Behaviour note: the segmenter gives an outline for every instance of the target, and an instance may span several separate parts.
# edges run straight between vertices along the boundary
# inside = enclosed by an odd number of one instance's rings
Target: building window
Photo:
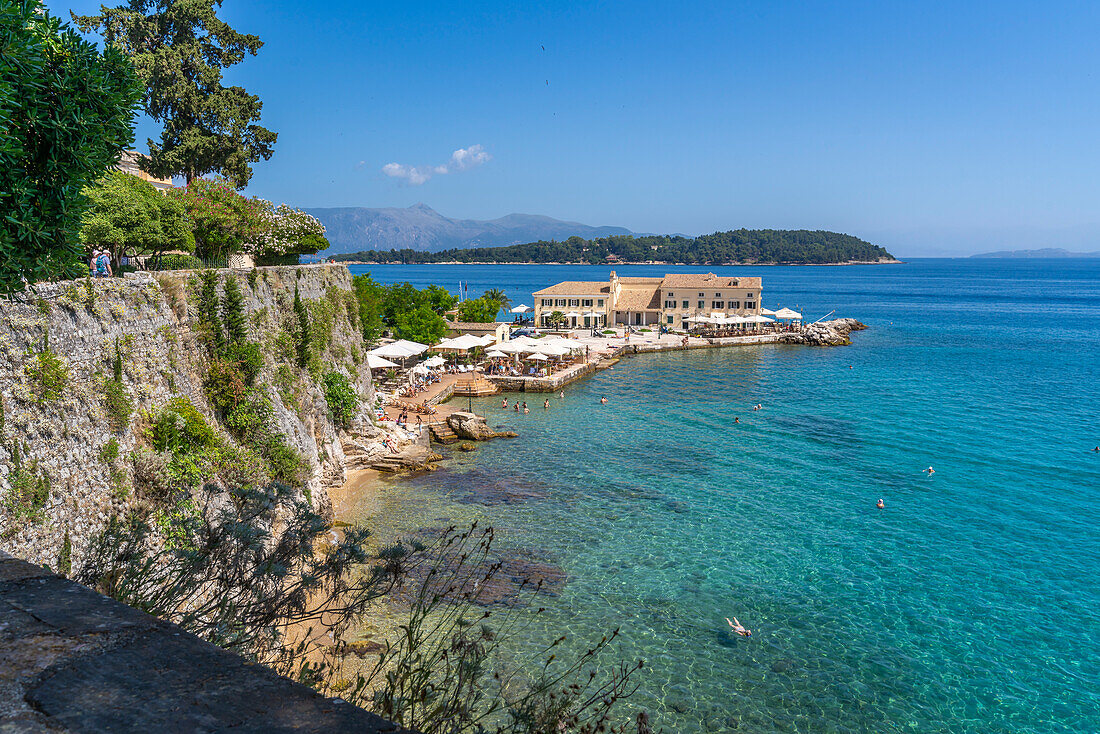
[[[597,306],[602,307],[604,306],[604,299],[598,299],[597,304]]]
[[[730,301],[729,300],[728,305],[730,309],[739,309],[740,307],[740,301]]]
[[[750,292],[746,294],[747,299],[748,298],[753,298],[753,294],[754,293]]]
[[[576,307],[579,306],[579,299],[569,299],[569,301],[568,305],[572,307]]]
[[[667,316],[667,323],[669,324],[673,324],[674,320],[674,318],[672,315],[668,315],[670,316]]]
[[[724,309],[724,302],[722,301],[713,301],[711,306],[715,309],[720,309],[718,310]]]
[[[582,301],[582,305],[586,307],[590,307],[594,304],[592,299],[585,299]]]
[[[689,306],[689,301],[685,300],[683,301],[682,302],[682,308],[687,309],[691,306]]]
[[[552,307],[553,305],[553,299],[543,299],[542,302],[542,306],[547,307]]]
[[[676,302],[673,300],[666,300],[664,303],[664,308],[669,309],[675,308]]]
[[[698,303],[698,308],[700,309],[704,309],[705,307],[705,301],[700,300],[700,301],[696,302]]]
[[[555,304],[555,306],[565,306],[567,302],[563,299],[556,299]]]
[[[745,301],[745,308],[750,310],[755,308],[755,304],[756,303],[747,301],[746,303]]]
[[[720,293],[715,293],[715,298],[721,298],[722,296],[722,294]]]
[[[674,297],[674,293],[672,292],[668,292],[667,295],[667,297],[672,298]]]
[[[705,296],[705,293],[701,292],[699,294],[698,292],[698,297],[700,297],[701,298]]]

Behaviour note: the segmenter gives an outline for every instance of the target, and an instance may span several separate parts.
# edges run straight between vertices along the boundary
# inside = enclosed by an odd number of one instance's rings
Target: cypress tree
[[[296,342],[298,363],[299,367],[304,368],[307,366],[310,354],[310,341],[308,311],[300,296],[299,290],[296,285],[294,303],[293,307],[297,320],[298,332]]]
[[[217,275],[211,270],[204,270],[199,274],[202,282],[198,302],[198,317],[199,323],[206,333],[208,349],[214,354],[221,354],[225,348],[225,339],[218,313]]]
[[[248,337],[248,327],[243,307],[243,296],[236,278],[231,273],[227,278],[223,289],[222,310],[222,319],[225,328],[226,342],[226,347],[242,344]]]

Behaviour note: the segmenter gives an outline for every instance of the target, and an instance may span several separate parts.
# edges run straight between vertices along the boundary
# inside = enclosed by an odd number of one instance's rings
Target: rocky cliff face
[[[216,410],[204,381],[213,362],[196,315],[200,284],[197,272],[179,271],[157,275],[137,274],[118,279],[72,281],[34,285],[16,301],[0,304],[0,401],[0,548],[31,561],[63,570],[78,563],[84,548],[112,516],[156,503],[142,489],[141,475],[165,456],[150,446],[151,420],[167,404],[189,402],[213,430],[219,451],[258,466],[256,477],[265,472],[259,453],[227,426],[223,411]],[[257,345],[262,362],[252,388],[270,410],[264,430],[281,435],[278,445],[290,448],[298,469],[298,490],[323,512],[329,504],[326,488],[344,481],[345,465],[340,437],[323,389],[323,375],[342,373],[361,400],[350,424],[368,425],[372,389],[362,341],[348,270],[340,265],[216,271],[219,302],[228,277],[236,278],[242,293],[248,341]],[[296,289],[306,307],[312,350],[307,367],[297,365],[292,334],[303,322],[292,312]],[[202,466],[190,481],[222,483],[226,478],[201,476]]]

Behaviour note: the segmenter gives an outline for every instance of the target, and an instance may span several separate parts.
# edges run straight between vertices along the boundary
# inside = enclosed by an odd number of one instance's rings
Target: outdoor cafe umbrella
[[[567,318],[581,318],[582,314],[575,311],[571,311],[563,315]]]
[[[759,315],[750,315],[743,318],[746,323],[757,323],[757,324],[774,322],[774,319]]]
[[[773,316],[777,313],[775,312],[770,310],[762,307],[760,310],[760,314],[767,316]]]
[[[544,344],[540,349],[539,353],[551,356],[562,356],[570,351],[568,348],[554,344]]]
[[[400,339],[389,345],[399,347],[407,351],[412,355],[419,355],[428,349],[428,345],[404,339]]]
[[[533,310],[532,308],[524,304],[520,304],[510,310],[511,313],[520,314],[529,312]]]
[[[406,359],[420,353],[415,351],[408,347],[406,347],[394,342],[394,343],[383,345],[370,351],[368,354],[383,358]]]
[[[491,359],[500,358],[504,358],[508,356],[507,354],[499,350],[495,349],[487,352],[486,357]]]
[[[803,315],[788,308],[783,308],[773,314],[775,317],[782,320],[801,320]]]
[[[410,371],[414,374],[421,375],[426,375],[429,371],[427,367],[423,363],[415,365]]]
[[[443,366],[446,362],[444,358],[438,355],[434,355],[426,360],[422,363],[428,367],[438,367]]]
[[[547,361],[548,359],[547,355],[537,352],[536,352],[524,358],[527,360],[538,361]]]
[[[367,358],[367,362],[368,368],[372,370],[399,366],[397,364],[381,357],[368,353]]]

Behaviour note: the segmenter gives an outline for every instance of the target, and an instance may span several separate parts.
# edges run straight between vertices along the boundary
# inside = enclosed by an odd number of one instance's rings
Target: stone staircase
[[[480,373],[466,373],[458,376],[454,389],[454,395],[459,396],[467,396],[478,397],[494,395],[500,392],[500,388]]]
[[[429,425],[429,431],[432,439],[441,444],[452,444],[459,440],[458,436],[445,421],[440,420]]]

